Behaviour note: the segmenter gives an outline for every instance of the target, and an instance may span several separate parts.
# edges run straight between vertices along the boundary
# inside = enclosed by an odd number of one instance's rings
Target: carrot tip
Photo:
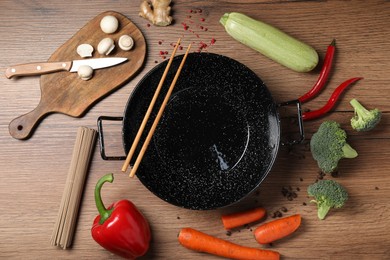
[[[266,214],[266,210],[264,208],[258,207],[260,208],[255,208],[240,212],[224,215],[221,216],[221,218],[223,225],[226,230],[230,230],[259,220],[263,218]]]

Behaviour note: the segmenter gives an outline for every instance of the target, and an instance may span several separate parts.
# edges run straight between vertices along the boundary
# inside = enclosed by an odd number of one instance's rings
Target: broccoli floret
[[[318,218],[322,220],[324,219],[331,208],[340,208],[344,205],[348,198],[348,193],[344,187],[337,182],[333,180],[321,180],[309,186],[307,190],[309,196],[315,197],[311,202],[317,203],[318,213]]]
[[[334,172],[337,168],[339,160],[343,158],[354,158],[358,155],[356,151],[346,142],[347,136],[346,132],[340,128],[340,124],[334,121],[324,121],[320,126],[317,132],[313,134],[310,143],[311,152],[313,157],[317,162],[320,169],[325,173],[330,173]]]
[[[372,129],[380,122],[382,113],[381,112],[381,111],[376,108],[371,110],[367,110],[358,100],[354,99],[353,98],[350,102],[350,103],[354,109],[354,116],[351,120],[351,127],[357,131],[368,131]]]

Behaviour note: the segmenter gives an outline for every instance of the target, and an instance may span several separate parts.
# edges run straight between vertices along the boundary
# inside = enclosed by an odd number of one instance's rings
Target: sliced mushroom
[[[92,57],[92,54],[94,50],[93,46],[92,46],[89,44],[82,44],[78,46],[76,52],[77,50],[77,52],[80,56],[84,58],[85,57]]]

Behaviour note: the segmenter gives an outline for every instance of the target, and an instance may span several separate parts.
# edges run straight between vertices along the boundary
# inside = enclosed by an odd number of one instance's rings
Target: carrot
[[[224,227],[226,230],[235,228],[258,220],[264,217],[267,211],[263,208],[255,208],[253,209],[247,210],[242,212],[232,213],[234,214],[222,215],[222,217],[221,217]]]
[[[276,260],[280,259],[280,254],[277,252],[269,250],[265,250],[243,246],[221,239],[204,233],[191,228],[184,228],[179,232],[178,239],[180,244],[186,248],[197,251],[211,254],[227,258],[234,259],[246,259],[250,260],[253,259]]]
[[[298,229],[301,223],[301,216],[298,214],[278,219],[264,224],[256,228],[254,232],[256,241],[261,244],[267,244],[273,242],[277,240],[285,237],[291,234]]]

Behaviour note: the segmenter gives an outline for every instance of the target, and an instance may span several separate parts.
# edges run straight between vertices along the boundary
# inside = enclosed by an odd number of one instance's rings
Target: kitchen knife
[[[126,61],[128,58],[116,57],[110,58],[98,58],[79,60],[70,61],[64,62],[45,62],[31,63],[15,65],[10,67],[6,69],[5,75],[7,78],[11,78],[15,76],[20,76],[39,75],[54,72],[62,71],[77,72],[78,68],[82,65],[88,65],[94,69],[98,69],[105,68],[117,65]]]

